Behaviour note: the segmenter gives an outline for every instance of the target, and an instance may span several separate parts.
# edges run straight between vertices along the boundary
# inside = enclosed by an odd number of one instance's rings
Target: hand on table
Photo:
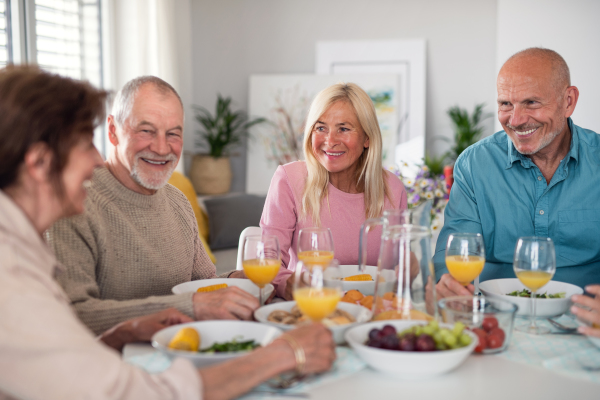
[[[169,326],[187,322],[193,322],[191,318],[174,308],[170,308],[165,310],[155,313],[125,321],[110,329],[100,336],[100,340],[109,346],[114,348],[120,351],[125,344],[137,342],[149,342],[154,334],[158,331]]]
[[[592,324],[592,326],[580,326],[577,331],[583,334],[600,338],[600,285],[587,285],[585,291],[595,296],[592,297],[584,295],[572,295],[572,301],[576,304],[571,307],[571,312],[579,318]],[[589,311],[583,308],[576,306],[578,305],[584,306],[590,308]]]
[[[229,287],[227,288],[218,290],[213,292],[197,293],[193,294],[194,315],[197,320],[222,319],[230,319],[251,320],[254,312],[259,306],[258,298],[237,287]]]
[[[435,287],[438,300],[442,298],[454,296],[472,296],[474,292],[474,286],[470,283],[466,288],[457,281],[449,274],[443,274],[441,278]],[[427,290],[431,291],[432,286],[430,281],[427,285]]]
[[[313,323],[309,325],[305,325],[287,332],[285,334],[292,337],[304,351],[306,359],[304,367],[304,373],[309,374],[323,372],[329,370],[336,358],[335,347],[336,347],[331,331],[322,324],[318,323]]]

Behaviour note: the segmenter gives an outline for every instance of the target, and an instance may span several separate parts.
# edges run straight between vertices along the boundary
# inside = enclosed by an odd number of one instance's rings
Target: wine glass
[[[272,235],[248,236],[244,238],[242,264],[245,275],[254,283],[259,287],[259,301],[260,305],[264,305],[263,290],[266,285],[272,282],[277,275],[279,271],[281,263],[279,245],[277,237]]]
[[[517,330],[532,334],[539,334],[548,333],[550,329],[543,327],[538,327],[535,322],[536,308],[536,295],[537,291],[548,283],[552,278],[556,269],[556,261],[554,244],[551,238],[543,237],[523,237],[518,239],[515,250],[513,266],[515,274],[522,284],[531,291],[531,316],[530,323],[515,327]]]
[[[458,281],[461,285],[466,286],[480,276],[485,264],[485,249],[482,235],[478,233],[453,233],[449,235],[445,255],[446,266],[451,276]]]
[[[293,296],[296,303],[301,312],[313,321],[320,321],[334,312],[342,296],[342,285],[341,274],[337,260],[333,260],[324,266],[321,264],[313,264],[310,268],[301,261],[298,262],[295,272],[296,276],[294,287]]]
[[[332,235],[330,229],[321,227],[322,228],[304,228],[299,231],[298,240],[298,260],[303,262],[304,265],[309,269],[316,265],[320,265],[323,269],[334,259],[334,248]]]

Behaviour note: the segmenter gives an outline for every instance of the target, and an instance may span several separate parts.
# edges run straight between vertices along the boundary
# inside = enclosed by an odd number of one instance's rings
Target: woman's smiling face
[[[335,176],[347,178],[354,178],[359,158],[365,149],[369,147],[369,139],[362,129],[352,105],[346,101],[341,100],[334,103],[319,117],[313,128],[311,135],[312,150],[315,157],[319,162],[329,173],[331,179]]]

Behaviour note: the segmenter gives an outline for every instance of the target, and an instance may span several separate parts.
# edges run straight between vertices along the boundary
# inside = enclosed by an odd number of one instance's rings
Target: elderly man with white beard
[[[88,188],[84,214],[57,222],[45,235],[59,260],[67,269],[57,278],[68,295],[80,319],[95,333],[99,333],[123,321],[172,307],[196,319],[250,319],[258,304],[257,298],[235,287],[208,293],[171,294],[171,288],[179,283],[199,279],[216,278],[215,269],[199,239],[197,224],[190,203],[179,190],[167,183],[182,153],[184,112],[180,97],[169,84],[156,77],[146,76],[129,81],[116,96],[111,114],[108,118],[108,136],[112,145],[104,167],[96,170]],[[224,275],[232,277],[243,277],[243,272],[234,271]]]

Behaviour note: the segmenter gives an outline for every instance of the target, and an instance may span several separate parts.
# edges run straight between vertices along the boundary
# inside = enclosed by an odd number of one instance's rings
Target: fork
[[[566,333],[569,333],[578,334],[577,329],[578,328],[574,328],[568,327],[556,321],[551,318],[547,318],[547,319],[553,326],[562,331]]]

